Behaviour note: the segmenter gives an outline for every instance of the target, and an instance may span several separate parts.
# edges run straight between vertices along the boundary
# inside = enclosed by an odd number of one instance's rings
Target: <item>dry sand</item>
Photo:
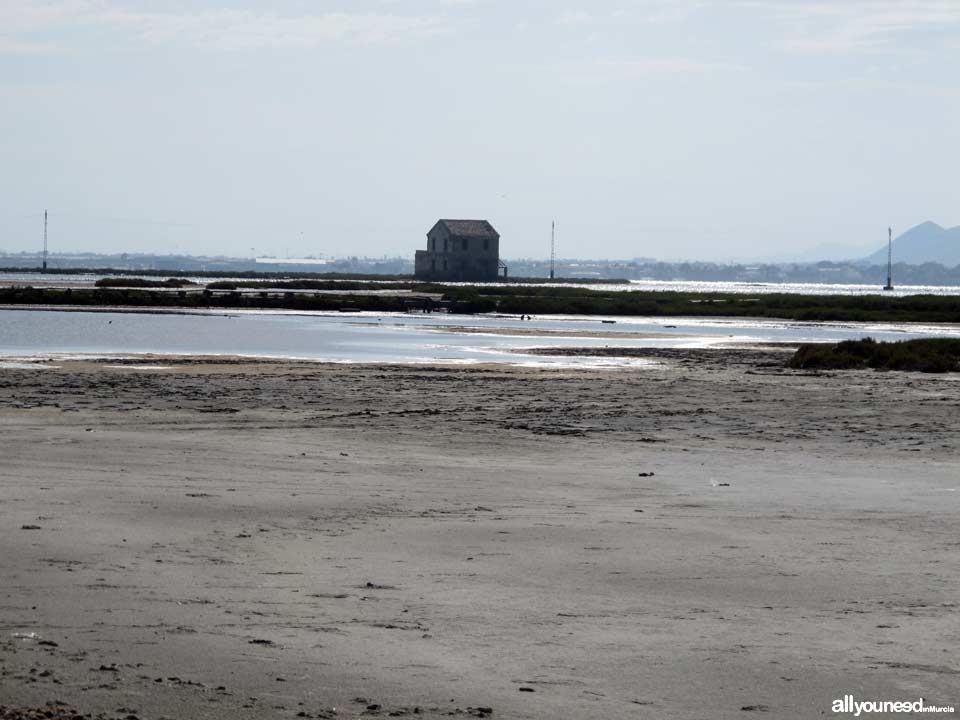
[[[832,700],[850,692],[860,699],[916,699],[960,705],[960,455],[960,380],[955,376],[858,372],[811,374],[783,370],[783,352],[759,351],[661,351],[659,367],[610,373],[482,368],[335,366],[315,364],[138,359],[132,364],[171,366],[162,370],[70,361],[50,370],[0,369],[0,706],[35,707],[57,700],[77,712],[111,718],[263,718],[388,716],[530,718],[814,718],[831,715]]]

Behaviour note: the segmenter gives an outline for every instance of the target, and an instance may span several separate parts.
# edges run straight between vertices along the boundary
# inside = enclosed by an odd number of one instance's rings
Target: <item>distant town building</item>
[[[497,279],[501,266],[506,276],[506,267],[499,262],[499,235],[487,220],[462,220],[440,219],[427,234],[427,249],[415,251],[415,275],[417,279],[432,281],[492,281]]]

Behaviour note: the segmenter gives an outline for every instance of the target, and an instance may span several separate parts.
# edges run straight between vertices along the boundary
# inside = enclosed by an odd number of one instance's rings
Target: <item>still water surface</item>
[[[74,312],[34,310],[0,310],[0,358],[58,357],[65,355],[123,356],[142,354],[221,355],[311,359],[335,362],[454,363],[500,363],[573,367],[638,366],[644,361],[610,358],[525,356],[525,347],[600,347],[604,346],[694,348],[758,342],[824,342],[868,336],[884,340],[900,340],[918,337],[960,337],[959,325],[936,325],[853,323],[808,323],[743,319],[617,317],[612,324],[599,317],[560,316],[522,321],[513,316],[462,316],[439,314],[307,313],[264,311],[218,311],[189,313]],[[507,334],[541,332],[551,333],[543,336]]]

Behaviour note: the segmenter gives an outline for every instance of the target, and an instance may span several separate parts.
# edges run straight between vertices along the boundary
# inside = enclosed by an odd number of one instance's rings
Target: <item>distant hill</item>
[[[928,221],[914,227],[893,239],[893,263],[921,264],[928,262],[936,262],[951,268],[960,265],[960,226],[946,229],[935,223]],[[883,247],[864,259],[867,264],[884,265],[887,261],[887,248],[885,244]]]

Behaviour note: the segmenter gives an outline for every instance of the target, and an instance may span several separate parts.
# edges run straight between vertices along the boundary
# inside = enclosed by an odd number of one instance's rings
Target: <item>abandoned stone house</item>
[[[489,281],[497,279],[500,266],[507,269],[499,263],[499,235],[487,220],[462,220],[440,219],[427,234],[427,250],[417,250],[415,257],[415,275],[417,279],[433,281]]]

